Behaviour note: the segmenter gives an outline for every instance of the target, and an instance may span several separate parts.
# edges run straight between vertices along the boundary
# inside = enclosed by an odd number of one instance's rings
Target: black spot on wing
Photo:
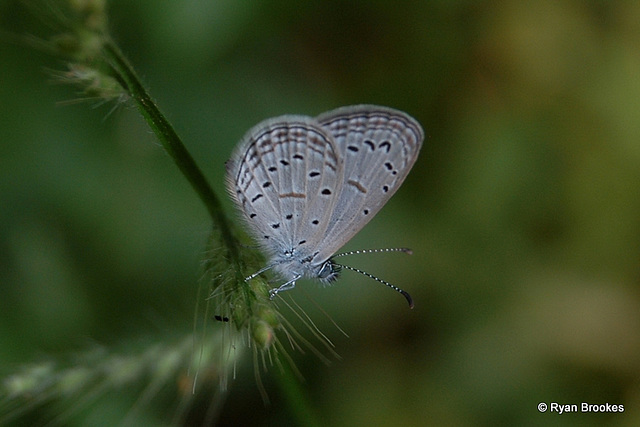
[[[389,141],[384,141],[380,143],[378,147],[380,149],[384,149],[387,153],[390,151],[391,145]]]

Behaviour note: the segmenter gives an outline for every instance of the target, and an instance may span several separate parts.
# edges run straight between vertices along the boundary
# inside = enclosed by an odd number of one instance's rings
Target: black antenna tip
[[[406,299],[409,305],[409,308],[412,309],[414,308],[414,303],[412,298],[408,292],[404,291],[400,291],[400,292]]]

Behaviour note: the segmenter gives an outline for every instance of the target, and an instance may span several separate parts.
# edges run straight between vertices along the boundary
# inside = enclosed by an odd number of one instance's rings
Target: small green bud
[[[272,326],[265,321],[254,317],[254,321],[251,328],[252,332],[252,337],[254,341],[259,347],[261,350],[265,350],[269,348],[273,343],[275,339],[275,332]]]
[[[69,0],[68,3],[71,8],[78,13],[83,24],[86,28],[95,31],[104,32],[106,28],[106,22],[107,20],[105,10],[105,0]]]
[[[273,328],[278,328],[281,324],[278,319],[275,308],[271,305],[263,305],[257,310],[256,317],[265,322]]]
[[[81,44],[78,38],[75,34],[69,33],[64,33],[52,37],[50,41],[55,53],[61,56],[68,58],[75,58],[81,50]]]

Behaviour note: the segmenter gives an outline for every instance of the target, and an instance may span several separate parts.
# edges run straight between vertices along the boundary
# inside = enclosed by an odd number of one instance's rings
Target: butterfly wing
[[[316,252],[325,235],[343,178],[342,160],[334,140],[313,118],[302,116],[283,116],[264,121],[250,130],[239,144],[227,166],[227,187],[247,223],[250,232],[272,257],[271,263],[283,262],[294,257],[299,260]]]
[[[369,222],[398,189],[410,171],[418,156],[424,136],[421,126],[415,119],[400,111],[385,107],[369,105],[357,105],[337,109],[321,114],[316,119],[325,130],[333,136],[341,156],[344,160],[344,171],[341,191],[327,227],[324,244],[318,258],[325,259],[331,256]]]

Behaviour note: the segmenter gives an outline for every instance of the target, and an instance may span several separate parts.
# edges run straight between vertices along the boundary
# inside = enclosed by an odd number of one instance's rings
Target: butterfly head
[[[342,266],[338,264],[334,263],[331,258],[320,265],[316,276],[322,283],[327,284],[334,282],[339,278]]]

